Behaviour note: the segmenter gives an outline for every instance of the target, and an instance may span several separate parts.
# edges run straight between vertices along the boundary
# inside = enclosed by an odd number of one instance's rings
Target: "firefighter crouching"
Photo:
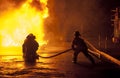
[[[79,53],[81,52],[90,60],[92,64],[95,64],[95,62],[93,58],[92,59],[92,55],[91,57],[88,52],[88,48],[86,44],[82,38],[79,36],[81,36],[79,32],[80,31],[76,31],[74,35],[75,36],[72,43],[72,49],[74,50],[73,59],[73,63],[77,63],[77,58]]]

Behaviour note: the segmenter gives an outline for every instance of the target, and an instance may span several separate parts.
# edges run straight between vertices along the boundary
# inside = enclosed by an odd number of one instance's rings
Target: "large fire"
[[[2,15],[1,17],[0,15],[0,46],[5,47],[17,46],[17,47],[21,46],[25,38],[29,33],[33,33],[36,37],[36,39],[39,43],[41,45],[45,44],[48,42],[43,39],[43,38],[45,34],[44,33],[44,25],[43,23],[46,17],[48,17],[48,8],[46,7],[47,3],[47,0],[27,0],[27,1],[22,4],[19,8],[7,11],[3,14]],[[33,1],[37,4],[37,3],[40,4],[40,9],[37,8],[32,6]],[[37,6],[39,6],[38,4]]]
[[[3,9],[3,13],[1,10],[0,17],[0,45],[1,51],[0,49],[1,53],[0,54],[7,55],[5,54],[9,55],[16,54],[14,55],[18,54],[22,54],[22,52],[20,51],[22,51],[21,47],[26,37],[29,33],[33,33],[36,37],[36,39],[40,46],[45,45],[43,44],[47,44],[47,41],[44,40],[44,35],[45,37],[44,30],[44,20],[49,16],[48,11],[47,4],[47,0],[27,0],[23,2],[22,3],[19,7],[15,8],[17,7],[9,7],[9,10],[5,10],[5,13]],[[4,8],[0,6],[0,10],[2,8]],[[6,0],[4,1],[8,1],[10,0]],[[16,0],[14,1],[18,2]]]

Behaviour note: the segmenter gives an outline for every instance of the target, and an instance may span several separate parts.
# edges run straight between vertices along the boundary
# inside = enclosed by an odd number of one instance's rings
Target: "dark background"
[[[60,41],[64,40],[66,41],[70,41],[72,40],[74,31],[79,30],[83,36],[85,36],[87,38],[96,38],[99,34],[102,37],[106,37],[112,38],[113,34],[113,28],[111,20],[111,10],[114,9],[116,8],[114,7],[119,7],[120,5],[120,0],[48,0],[48,6],[50,15],[47,20],[46,18],[45,25],[46,38],[48,39],[52,42],[53,41]],[[53,36],[54,37],[49,37],[49,36]],[[52,39],[53,38],[55,39]]]

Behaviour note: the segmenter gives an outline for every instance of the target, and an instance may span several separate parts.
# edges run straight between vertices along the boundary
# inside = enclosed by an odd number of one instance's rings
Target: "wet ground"
[[[68,52],[52,58],[40,58],[38,59],[36,64],[25,64],[22,58],[22,56],[6,56],[4,55],[0,56],[0,78],[111,78],[120,78],[119,72],[120,72],[119,66],[115,65],[111,63],[105,62],[107,61],[102,61],[93,56],[95,60],[96,64],[94,65],[92,65],[90,61],[81,53],[80,54],[78,58],[78,63],[76,64],[72,63],[72,56],[73,52],[72,50]],[[57,48],[55,47],[51,47],[51,48],[41,51],[37,52],[42,56],[48,56],[53,55],[59,52],[61,52],[67,49],[68,48],[62,47]]]

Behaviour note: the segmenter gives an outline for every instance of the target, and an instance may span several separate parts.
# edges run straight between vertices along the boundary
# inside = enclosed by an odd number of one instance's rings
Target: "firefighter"
[[[26,38],[22,46],[23,53],[23,57],[25,62],[32,62],[30,63],[36,62],[36,59],[40,59],[37,57],[39,57],[36,52],[38,49],[39,45],[37,41],[34,39],[36,38],[33,34],[29,34]]]
[[[75,36],[72,42],[72,49],[74,50],[73,59],[73,63],[77,63],[77,58],[79,53],[81,52],[93,63],[91,64],[95,64],[95,62],[93,58],[91,58],[93,57],[88,54],[88,48],[86,44],[83,39],[82,39],[80,34],[79,31],[76,31],[74,35]]]

